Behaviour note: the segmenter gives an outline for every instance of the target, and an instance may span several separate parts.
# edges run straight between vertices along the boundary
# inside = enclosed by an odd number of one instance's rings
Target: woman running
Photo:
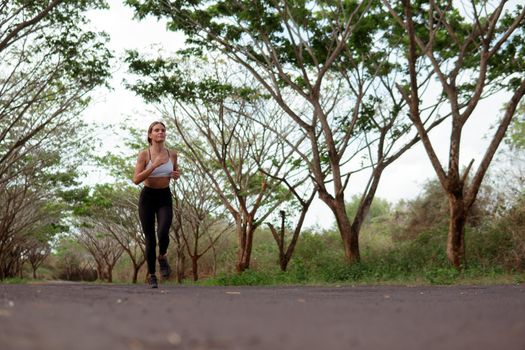
[[[151,288],[158,288],[156,273],[156,249],[158,236],[159,252],[158,260],[160,273],[163,278],[168,278],[171,271],[166,255],[169,242],[169,230],[172,220],[172,197],[169,185],[171,179],[178,179],[180,175],[177,165],[177,155],[175,151],[170,151],[165,147],[166,127],[162,122],[155,121],[149,126],[147,139],[150,146],[139,153],[134,173],[133,182],[137,185],[144,181],[144,186],[140,194],[139,203],[139,215],[145,239],[146,247],[145,253],[148,270],[148,283]],[[155,234],[155,218],[157,222],[157,231]]]

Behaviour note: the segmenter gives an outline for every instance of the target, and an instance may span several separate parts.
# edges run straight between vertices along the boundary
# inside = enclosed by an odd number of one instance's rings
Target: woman
[[[139,202],[139,215],[146,242],[146,258],[148,270],[148,283],[151,288],[158,288],[156,273],[156,237],[158,237],[159,247],[159,255],[158,260],[161,274],[164,278],[168,278],[171,271],[166,255],[169,242],[169,230],[172,220],[172,197],[169,185],[171,179],[178,179],[180,175],[177,165],[177,155],[175,151],[170,151],[165,147],[166,129],[162,122],[155,121],[148,128],[148,138],[149,148],[140,152],[136,163],[133,181],[137,185],[144,181],[144,187],[141,192]],[[157,221],[157,236],[155,232],[155,217]]]

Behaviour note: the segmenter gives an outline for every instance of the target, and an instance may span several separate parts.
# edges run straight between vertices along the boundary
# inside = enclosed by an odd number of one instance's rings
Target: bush
[[[468,249],[473,261],[484,267],[491,266],[500,266],[506,270],[525,271],[525,202],[519,201],[515,206],[495,221],[486,223],[481,229],[470,231],[466,237],[469,243]]]

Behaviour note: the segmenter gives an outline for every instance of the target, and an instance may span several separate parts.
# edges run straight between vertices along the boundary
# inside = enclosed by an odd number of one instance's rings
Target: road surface
[[[237,350],[380,349],[396,350],[469,349],[481,350],[486,349],[525,350],[525,286],[485,286],[413,287],[391,286],[293,287],[211,287],[163,285],[157,290],[149,289],[144,285],[122,285],[63,283],[12,285],[0,284],[0,350],[32,349],[53,350],[112,349],[145,350],[177,349],[200,350],[233,349]]]

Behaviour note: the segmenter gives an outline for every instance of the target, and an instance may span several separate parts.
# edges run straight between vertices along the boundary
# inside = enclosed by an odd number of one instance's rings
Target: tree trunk
[[[280,267],[281,271],[286,272],[287,266],[289,262],[289,261],[283,253],[280,258]]]
[[[286,212],[281,210],[280,212],[281,218],[281,225],[279,233],[271,223],[266,223],[270,229],[275,241],[276,241],[278,247],[279,259],[279,263],[281,271],[285,272],[287,267],[288,261],[287,257],[285,253],[285,220]]]
[[[239,274],[243,272],[250,267],[251,254],[253,242],[253,238],[255,227],[250,223],[247,225],[238,224],[237,227],[238,242],[239,244],[237,258],[236,269]]]
[[[447,258],[452,265],[458,269],[465,268],[465,241],[464,237],[465,231],[465,226],[468,213],[462,196],[451,194],[449,194],[450,218],[449,230],[447,240]]]
[[[332,210],[336,218],[336,222],[343,242],[345,253],[346,258],[349,263],[360,262],[360,256],[358,236],[359,231],[352,230],[352,226],[348,217],[346,211],[344,200],[335,200]]]
[[[344,197],[343,195],[339,195],[334,198],[328,193],[324,191],[319,191],[319,198],[325,202],[331,210],[336,219],[336,223],[342,239],[346,258],[349,263],[360,262],[360,256],[358,236],[359,231],[352,230],[352,226],[346,212]]]
[[[132,283],[135,284],[137,283],[138,279],[138,275],[140,268],[141,267],[136,264],[133,265],[133,270]]]
[[[198,274],[198,261],[199,257],[196,255],[192,256],[191,255],[192,263],[192,270],[193,280],[196,281],[197,281],[199,277]]]
[[[212,249],[213,257],[213,267],[212,265],[213,270],[212,272],[214,277],[216,277],[217,265],[217,257],[215,245],[212,244],[211,249]]]
[[[314,197],[316,190],[307,202],[303,204],[301,214],[295,229],[288,247],[285,247],[285,242],[284,238],[285,234],[285,212],[281,210],[281,224],[280,235],[271,224],[268,224],[277,243],[279,251],[279,257],[280,267],[281,271],[285,272],[294,252],[304,221],[306,214],[311,203]]]
[[[104,275],[103,270],[101,265],[97,263],[97,267],[96,267],[98,278],[99,280],[103,281],[104,277]]]
[[[179,250],[177,256],[176,274],[176,278],[178,283],[181,284],[185,277],[185,256],[181,248],[180,252]]]

